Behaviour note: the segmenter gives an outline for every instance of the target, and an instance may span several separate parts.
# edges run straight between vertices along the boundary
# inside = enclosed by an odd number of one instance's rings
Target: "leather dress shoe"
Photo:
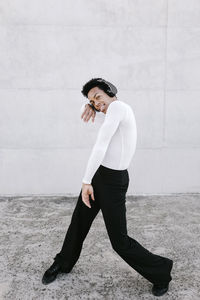
[[[42,278],[42,283],[46,285],[54,281],[56,278],[59,272],[60,273],[67,273],[69,272],[64,272],[61,268],[60,264],[58,262],[54,261],[54,263],[49,267],[50,268],[46,270]]]
[[[154,284],[152,288],[152,292],[154,296],[161,296],[167,292],[168,291],[169,283],[161,285],[155,284]]]

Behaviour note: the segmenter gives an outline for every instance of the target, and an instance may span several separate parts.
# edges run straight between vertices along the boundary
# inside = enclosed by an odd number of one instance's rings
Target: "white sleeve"
[[[91,181],[93,176],[103,160],[105,154],[111,139],[118,127],[120,122],[123,118],[125,111],[124,109],[116,99],[115,101],[111,102],[109,106],[105,115],[105,118],[103,123],[99,130],[96,141],[94,145],[90,156],[87,165],[85,173],[83,178],[82,183],[89,184],[91,184]]]

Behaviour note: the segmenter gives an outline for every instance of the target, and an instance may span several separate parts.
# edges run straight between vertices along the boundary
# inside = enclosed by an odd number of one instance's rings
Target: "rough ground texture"
[[[80,299],[111,299],[118,300],[125,299],[129,300],[148,299],[159,299],[151,294],[152,284],[145,279],[120,258],[112,248],[106,231],[102,215],[100,211],[93,223],[84,243],[80,257],[70,274],[59,274],[56,280],[47,287],[40,282],[44,271],[53,263],[53,256],[60,250],[77,198],[55,197],[36,197],[18,197],[0,198],[0,226],[1,230],[0,257],[1,270],[0,275],[0,299],[19,300],[32,299],[36,300],[67,299],[73,300]],[[156,196],[128,196],[126,201],[128,234],[153,253],[169,257],[174,260],[174,266],[171,274],[173,278],[170,283],[168,293],[161,297],[164,300],[178,299],[183,300],[195,300],[200,299],[200,257],[199,253],[200,245],[200,194],[179,194],[178,195]]]

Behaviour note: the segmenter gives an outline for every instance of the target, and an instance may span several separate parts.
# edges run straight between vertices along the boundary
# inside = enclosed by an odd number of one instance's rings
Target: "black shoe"
[[[54,261],[54,262],[50,267],[50,268],[46,270],[42,278],[42,283],[46,285],[47,284],[51,283],[52,282],[56,279],[57,275],[57,274],[62,272],[60,264],[57,263],[59,262]]]
[[[154,284],[152,288],[152,292],[154,296],[161,296],[167,292],[168,291],[169,283],[161,285],[155,284]]]

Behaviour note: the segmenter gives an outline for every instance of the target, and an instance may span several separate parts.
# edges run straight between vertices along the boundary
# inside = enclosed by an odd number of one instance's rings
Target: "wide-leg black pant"
[[[129,183],[129,177],[128,170],[114,170],[101,165],[100,165],[94,176],[91,183],[93,187],[95,202],[90,197],[91,208],[87,207],[82,200],[81,190],[73,213],[71,218],[71,222],[69,226],[60,252],[55,255],[54,260],[58,261],[62,266],[63,271],[70,272],[77,261],[80,255],[84,240],[88,233],[92,223],[101,208],[105,224],[112,247],[124,261],[128,263],[131,267],[152,283],[162,284],[173,280],[170,273],[171,269],[171,259],[154,254],[147,250],[142,245],[127,234],[126,211],[126,194]]]

